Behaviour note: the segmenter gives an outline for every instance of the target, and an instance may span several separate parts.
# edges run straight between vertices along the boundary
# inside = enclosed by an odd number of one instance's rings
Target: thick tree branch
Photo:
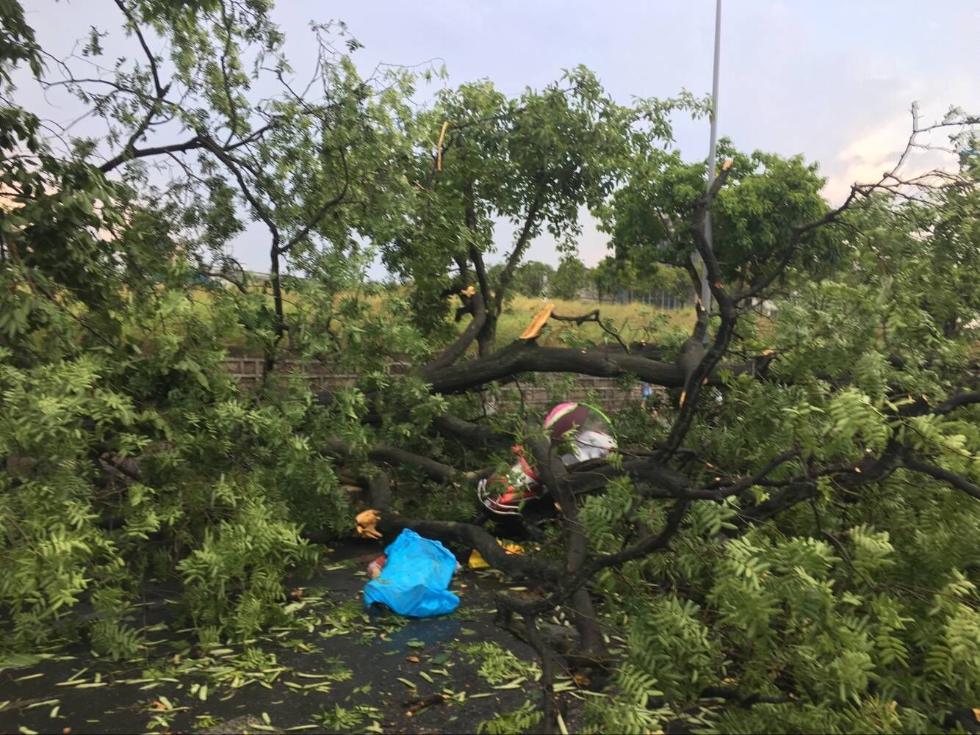
[[[631,478],[645,497],[682,498],[691,490],[690,482],[684,474],[649,457],[626,460],[619,467],[603,462],[594,460],[571,466],[569,470],[569,481],[573,494],[578,495],[600,490],[613,478],[624,475]]]
[[[680,447],[692,424],[697,408],[702,387],[726,353],[734,333],[737,316],[736,304],[723,286],[720,266],[713,249],[705,234],[705,224],[711,205],[731,172],[730,161],[726,162],[706,193],[700,197],[695,205],[690,230],[705,267],[707,279],[712,295],[718,304],[721,322],[711,346],[701,354],[701,350],[688,349],[696,357],[701,355],[695,366],[685,368],[683,399],[677,416],[659,454],[661,458],[669,458]]]
[[[916,472],[924,474],[946,483],[980,500],[980,487],[961,475],[924,461],[912,456],[906,455],[901,462],[905,467]]]
[[[421,373],[423,377],[427,378],[444,368],[449,367],[459,359],[479,334],[487,320],[487,312],[481,292],[476,293],[470,299],[470,304],[473,314],[472,319],[465,329],[452,344],[447,347],[442,353],[423,367]]]
[[[559,459],[555,445],[541,437],[534,437],[528,441],[536,461],[536,465],[544,486],[549,490],[561,514],[565,554],[564,573],[571,577],[580,571],[587,558],[588,539],[579,519],[577,501],[569,482],[568,471]],[[579,634],[580,655],[595,659],[605,658],[606,650],[591,597],[587,589],[581,587],[570,594],[572,621]]]
[[[519,340],[488,356],[453,365],[433,372],[427,378],[435,393],[458,393],[528,372],[553,373],[574,373],[599,377],[613,377],[634,376],[648,383],[677,388],[685,386],[684,371],[679,365],[650,359],[634,353],[629,354],[601,348],[577,349],[540,346],[529,340]],[[771,360],[771,356],[763,356],[744,362],[724,367],[731,375],[758,374]],[[716,372],[705,374],[709,385],[722,385]]]
[[[699,498],[719,500],[738,495],[757,485],[780,466],[799,455],[798,451],[792,450],[777,455],[768,462],[757,472],[752,475],[741,479],[729,485],[711,489],[700,489],[687,491],[684,496],[691,499]]]
[[[428,378],[435,393],[456,393],[525,372],[569,372],[605,377],[615,377],[633,374],[648,382],[671,387],[680,386],[682,381],[681,371],[677,366],[627,354],[562,348],[542,347],[527,341],[518,341],[492,354],[433,372]]]
[[[556,588],[548,597],[538,600],[524,601],[508,596],[501,598],[505,606],[523,615],[536,615],[561,605],[602,569],[620,565],[658,551],[666,550],[678,532],[689,507],[691,501],[681,500],[676,502],[667,517],[664,526],[658,534],[646,533],[642,539],[619,552],[590,558],[585,561],[579,571],[573,575],[563,574]]]
[[[410,466],[419,469],[432,479],[445,483],[471,482],[487,475],[493,470],[464,471],[430,458],[397,447],[377,446],[368,450],[367,455],[370,460],[381,463]],[[348,445],[339,439],[327,439],[324,445],[328,453],[349,460],[353,455]]]
[[[479,526],[468,523],[405,518],[390,512],[382,512],[377,528],[388,538],[393,539],[403,528],[409,528],[424,536],[445,542],[459,544],[466,548],[475,548],[491,566],[511,575],[525,575],[536,580],[554,583],[562,576],[558,569],[549,563],[528,555],[508,554],[498,543],[496,537]]]
[[[897,414],[904,417],[920,416],[929,414],[942,416],[946,415],[963,406],[980,404],[980,391],[971,391],[954,394],[938,405],[931,405],[929,401],[923,397],[918,398],[912,403],[900,407]]]
[[[477,278],[479,294],[484,312],[481,324],[475,335],[478,343],[478,353],[481,357],[491,352],[496,330],[496,319],[499,312],[497,305],[497,298],[491,290],[483,256],[478,246],[478,219],[473,180],[468,176],[463,183],[463,197],[465,222],[469,235],[467,250],[468,259],[472,261]]]
[[[441,435],[456,439],[470,445],[487,449],[502,449],[512,445],[512,437],[498,433],[485,426],[465,420],[451,414],[443,414],[433,419],[433,426]]]
[[[523,226],[512,251],[498,280],[495,298],[498,311],[503,302],[504,297],[511,284],[515,272],[535,230],[543,201],[543,194],[540,189],[535,194],[527,212]]]
[[[538,732],[545,734],[560,732],[557,722],[557,718],[559,714],[556,695],[554,691],[554,652],[546,645],[538,628],[538,623],[534,615],[524,615],[524,629],[528,641],[538,654],[541,662],[542,672],[540,686],[542,693],[542,725]]]
[[[735,521],[736,530],[731,535],[738,535],[745,531],[750,525],[762,523],[784,512],[798,503],[808,500],[816,496],[817,490],[816,482],[807,478],[795,478],[790,481],[779,483],[780,490],[774,493],[761,503],[742,509]]]

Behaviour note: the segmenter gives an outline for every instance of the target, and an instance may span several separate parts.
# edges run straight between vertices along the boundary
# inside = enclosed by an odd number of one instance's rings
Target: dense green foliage
[[[757,486],[753,501],[699,506],[669,555],[629,565],[601,580],[611,616],[627,629],[620,709],[595,708],[597,728],[650,729],[684,713],[698,720],[705,690],[736,703],[751,693],[757,705],[729,708],[707,720],[719,732],[921,732],[941,724],[938,714],[977,701],[980,628],[978,587],[980,510],[976,497],[902,468],[882,480],[852,489],[829,478],[818,479],[816,496],[767,524],[745,528],[744,507],[772,501],[778,491]],[[913,202],[889,209],[887,199],[875,199],[850,216],[858,235],[837,244],[848,251],[849,267],[822,281],[802,284],[781,306],[772,326],[760,319],[745,341],[779,352],[772,383],[742,377],[729,382],[724,399],[691,434],[710,476],[716,467],[757,467],[788,450],[800,452],[797,467],[785,466],[786,477],[815,466],[850,465],[859,477],[865,457],[899,443],[974,481],[980,470],[980,413],[975,405],[942,416],[906,408],[931,404],[976,380],[976,330],[962,330],[964,318],[977,315],[973,292],[959,279],[980,269],[980,247],[975,234],[978,195],[950,189],[929,203]],[[589,499],[582,514],[592,540],[612,551],[627,526],[628,489]],[[655,503],[637,511],[655,519],[663,510]]]
[[[800,155],[788,159],[758,151],[748,156],[737,151],[726,138],[719,142],[718,155],[731,161],[730,185],[720,191],[712,211],[715,232],[714,247],[726,280],[743,284],[766,276],[780,260],[795,224],[815,220],[829,209],[819,193],[823,183],[814,164],[806,164]],[[703,191],[706,169],[704,162],[684,163],[678,153],[651,148],[637,152],[624,185],[618,189],[600,215],[620,259],[640,263],[657,262],[685,266],[694,247],[685,216]],[[826,270],[835,263],[835,241],[819,229],[794,261],[797,266]]]
[[[142,0],[127,5],[119,25],[168,54],[121,61],[99,86],[71,76],[58,82],[107,123],[104,137],[56,141],[13,97],[12,79],[43,80],[68,71],[42,56],[19,3],[1,2],[0,217],[0,637],[13,650],[83,635],[99,653],[126,656],[142,646],[130,619],[134,602],[150,587],[168,591],[203,643],[242,638],[287,616],[285,580],[318,559],[314,540],[349,535],[355,508],[343,484],[369,487],[383,469],[395,477],[394,509],[426,520],[471,520],[472,483],[453,472],[508,464],[506,445],[538,417],[485,411],[498,372],[469,391],[432,389],[471,344],[444,353],[462,331],[451,316],[472,318],[480,368],[494,367],[494,328],[508,292],[568,297],[592,282],[604,296],[631,289],[690,294],[691,214],[702,200],[706,164],[686,162],[671,147],[670,113],[705,111],[691,96],[621,105],[582,67],[549,86],[510,98],[485,81],[445,90],[421,111],[407,101],[419,79],[400,69],[365,80],[349,57],[359,45],[342,26],[314,28],[320,63],[311,89],[296,89],[264,0],[201,0],[180,4]],[[977,350],[980,197],[975,139],[960,137],[960,170],[927,186],[867,188],[837,215],[822,198],[815,164],[721,144],[733,165],[712,209],[720,280],[776,299],[775,317],[742,309],[725,359],[775,355],[764,371],[733,370],[727,360],[707,379],[681,450],[664,460],[696,490],[675,536],[654,552],[597,570],[589,585],[616,671],[598,704],[586,708],[584,726],[598,732],[650,732],[681,720],[710,732],[932,732],[980,698],[980,411]],[[651,530],[666,527],[681,495],[674,485],[621,475],[581,501],[577,521],[591,555],[614,554]],[[655,408],[635,406],[614,416],[623,452],[610,467],[661,446],[685,408],[666,397]],[[243,276],[226,247],[252,221],[270,236],[270,297]],[[277,366],[289,355],[313,359],[361,379],[321,400]],[[254,394],[240,391],[221,365],[232,332],[267,359],[262,385]],[[597,215],[617,252],[590,273],[573,254],[583,208]],[[448,410],[509,434],[503,449],[435,429]],[[531,239],[544,231],[557,240],[564,257],[557,269],[522,262]],[[515,223],[516,238],[497,269],[485,266],[501,218]],[[363,271],[375,253],[401,281],[397,290],[368,286]],[[569,531],[546,525],[543,560],[562,564]],[[485,725],[487,733],[531,725],[539,719],[530,705]],[[377,447],[393,447],[437,460],[436,466],[376,458]],[[660,334],[665,361],[682,354],[687,333]],[[487,659],[508,674],[542,670],[497,654]],[[85,54],[113,57],[93,30]]]

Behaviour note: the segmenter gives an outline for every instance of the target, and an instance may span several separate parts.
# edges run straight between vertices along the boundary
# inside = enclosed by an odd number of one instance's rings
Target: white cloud
[[[852,184],[875,181],[886,171],[890,170],[895,164],[908,138],[911,128],[911,115],[897,116],[860,134],[844,147],[834,159],[826,164],[827,181],[823,192],[830,202],[836,204],[845,198]]]
[[[913,120],[910,112],[900,115],[894,115],[880,124],[869,127],[860,133],[824,166],[827,181],[823,193],[832,204],[841,202],[847,195],[852,184],[876,182],[886,172],[890,172],[898,162],[913,130]],[[913,148],[906,158],[898,174],[906,178],[935,169],[950,170],[956,167],[957,159],[954,154],[936,149],[937,146],[948,146],[943,128],[916,136],[916,144],[927,148]],[[920,126],[927,126],[938,120],[944,111],[934,107],[928,110],[920,110]]]

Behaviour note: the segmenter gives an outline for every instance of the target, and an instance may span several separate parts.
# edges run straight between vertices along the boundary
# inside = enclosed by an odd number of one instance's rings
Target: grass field
[[[496,343],[498,347],[509,343],[520,335],[543,306],[549,303],[555,304],[554,314],[567,317],[584,315],[598,309],[600,317],[605,324],[618,333],[624,342],[646,341],[653,342],[666,331],[681,330],[689,333],[694,321],[693,309],[665,310],[640,303],[622,304],[577,300],[547,299],[516,296],[507,300],[498,322]],[[553,346],[597,344],[615,342],[614,338],[593,321],[580,324],[550,320],[538,340],[540,344]],[[192,297],[195,308],[205,310],[210,307],[212,296],[206,289],[195,290]],[[374,313],[383,312],[385,296],[376,294],[363,297]],[[248,337],[242,332],[227,335],[227,347],[244,348]],[[284,307],[287,319],[296,310],[295,295],[286,293],[284,297]],[[457,325],[459,331],[464,330],[469,321],[465,317]],[[266,293],[271,308],[271,294]]]
[[[625,304],[600,303],[593,301],[527,298],[518,296],[508,301],[498,323],[498,345],[507,343],[517,338],[538,311],[547,303],[555,303],[554,313],[561,316],[581,316],[598,308],[601,319],[619,333],[624,342],[641,341],[654,341],[659,333],[672,329],[681,329],[688,331],[693,327],[694,319],[693,309],[673,310],[667,311],[639,303]],[[585,323],[581,325],[551,320],[539,342],[550,345],[581,341],[595,343],[616,341],[594,323]]]

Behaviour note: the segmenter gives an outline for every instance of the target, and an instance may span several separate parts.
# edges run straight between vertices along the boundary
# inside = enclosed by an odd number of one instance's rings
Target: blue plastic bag
[[[392,544],[385,549],[387,561],[379,577],[367,583],[363,592],[364,601],[366,608],[376,603],[384,604],[398,614],[410,617],[431,617],[450,613],[456,610],[459,604],[459,598],[447,589],[457,565],[455,556],[439,542],[423,538],[410,529],[404,529]]]

